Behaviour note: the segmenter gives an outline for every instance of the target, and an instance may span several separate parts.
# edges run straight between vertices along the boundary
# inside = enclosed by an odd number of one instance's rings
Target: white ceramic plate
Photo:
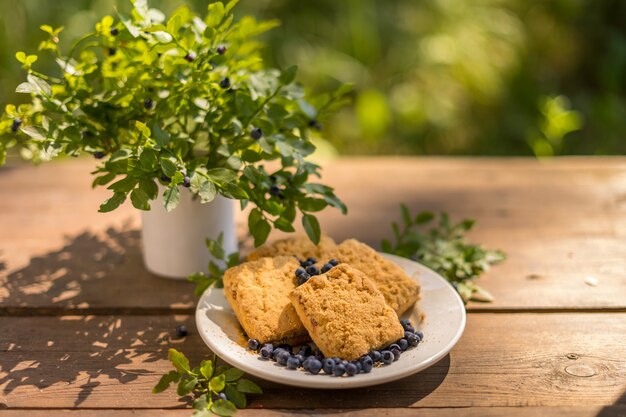
[[[312,375],[302,370],[290,370],[273,362],[260,359],[257,354],[246,349],[247,340],[221,289],[209,289],[202,295],[196,310],[196,323],[201,336],[210,349],[226,362],[252,375],[278,383],[308,388],[337,389],[371,386],[397,380],[420,371],[431,366],[447,355],[460,338],[464,330],[466,319],[465,309],[462,301],[454,289],[445,279],[429,269],[411,260],[387,254],[381,254],[402,267],[408,275],[419,282],[421,286],[422,296],[416,308],[402,318],[409,318],[424,334],[424,340],[415,348],[411,348],[403,353],[398,361],[373,369],[369,374],[362,373],[352,377],[336,377],[324,374]],[[420,324],[419,317],[424,314],[424,319]]]

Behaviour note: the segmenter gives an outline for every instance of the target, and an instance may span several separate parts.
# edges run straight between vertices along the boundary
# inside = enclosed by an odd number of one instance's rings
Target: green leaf
[[[282,71],[279,80],[282,85],[287,85],[292,83],[295,79],[298,67],[294,65],[287,68],[286,70]]]
[[[119,207],[126,199],[126,193],[114,193],[113,196],[106,201],[100,206],[99,211],[103,213],[112,211]]]
[[[194,389],[198,382],[198,380],[195,376],[191,378],[183,378],[179,383],[177,389],[177,395],[180,396],[184,396],[188,394]]]
[[[326,200],[307,197],[300,200],[298,204],[299,208],[303,211],[312,212],[317,212],[323,210],[327,205]]]
[[[211,409],[212,412],[220,416],[225,417],[233,416],[236,413],[237,409],[233,403],[227,400],[219,399],[212,404]]]
[[[236,388],[237,386],[237,390],[243,393],[254,394],[261,394],[262,392],[261,388],[258,385],[251,381],[246,379],[240,379],[237,383]]]
[[[236,181],[238,177],[236,172],[232,170],[224,168],[213,168],[208,170],[207,171],[207,176],[209,180],[221,186],[222,185]]]
[[[174,367],[179,373],[184,374],[188,374],[190,371],[189,361],[184,354],[180,352],[173,348],[168,349],[168,358]]]
[[[33,74],[28,74],[27,78],[30,84],[34,86],[39,93],[45,96],[52,96],[52,91],[51,86],[44,80],[37,76]]]
[[[137,183],[137,179],[127,176],[123,178],[108,186],[107,189],[111,190],[117,193],[123,193],[125,194],[131,191],[135,187]]]
[[[224,373],[226,380],[226,382],[232,382],[237,380],[243,376],[244,372],[236,368],[230,368]]]
[[[165,191],[163,195],[163,199],[164,207],[168,213],[178,206],[180,197],[179,190],[177,186],[171,186],[173,187],[168,187]]]
[[[223,260],[225,256],[224,250],[220,241],[221,241],[223,237],[223,233],[220,234],[217,240],[208,239],[204,240],[209,251],[216,259]]]
[[[242,409],[246,407],[247,403],[245,395],[237,390],[233,385],[227,385],[224,391],[228,399],[238,408]]]
[[[166,131],[162,130],[160,126],[156,123],[155,123],[152,128],[152,135],[154,139],[159,147],[160,148],[162,148],[166,146],[170,143],[171,138],[170,134]]]
[[[223,373],[212,378],[211,379],[209,383],[209,387],[212,391],[216,392],[220,392],[224,389],[225,385],[225,376]]]
[[[137,188],[131,191],[130,197],[132,204],[137,209],[146,211],[150,209],[149,200],[148,195],[141,189]]]
[[[255,247],[258,247],[264,243],[267,239],[271,230],[270,224],[265,219],[261,219],[256,222],[253,229],[250,230],[254,239],[254,243]]]
[[[412,218],[409,211],[408,207],[404,204],[400,204],[403,221],[405,225],[406,226],[410,226],[412,223]]]
[[[175,371],[170,371],[170,372],[162,376],[157,384],[152,391],[154,393],[159,393],[163,391],[169,387],[171,383],[176,383],[179,381],[180,377],[179,373]]]
[[[194,400],[192,405],[195,410],[202,411],[206,411],[208,414],[208,406],[209,402],[208,398],[209,394],[203,394]],[[194,413],[192,417],[197,417],[198,413]]]
[[[27,94],[34,93],[38,92],[38,89],[32,84],[28,82],[24,82],[24,83],[19,84],[15,91],[17,93],[25,93]]]
[[[154,180],[146,178],[141,178],[139,181],[139,187],[147,196],[149,200],[152,200],[157,198],[158,194],[158,187],[154,181]]]
[[[308,214],[304,214],[302,218],[302,223],[305,230],[307,234],[311,241],[317,245],[319,243],[321,236],[321,231],[319,223],[316,217],[312,215]]]
[[[210,360],[204,360],[201,362],[200,369],[200,373],[207,379],[211,378],[213,374],[213,362]]]
[[[220,24],[223,18],[225,13],[225,9],[223,3],[219,2],[215,2],[208,5],[208,14],[206,19],[206,23],[209,27],[214,28]]]
[[[46,140],[47,136],[47,132],[43,129],[39,127],[35,126],[25,126],[20,128],[20,131],[24,133],[33,139],[42,141]]]
[[[426,224],[433,220],[435,215],[431,212],[427,211],[423,211],[418,214],[415,218],[415,222],[417,225],[421,225]]]
[[[172,178],[178,170],[176,164],[166,157],[161,157],[160,159],[160,163],[163,173],[168,177]]]
[[[214,184],[206,180],[202,182],[202,183],[198,191],[198,195],[199,195],[201,199],[201,203],[208,203],[214,200],[215,196],[216,196],[217,192],[216,188]]]

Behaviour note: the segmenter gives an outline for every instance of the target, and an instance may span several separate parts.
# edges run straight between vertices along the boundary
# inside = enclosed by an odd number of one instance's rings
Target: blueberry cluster
[[[304,261],[299,261],[301,266],[295,272],[296,277],[298,281],[298,285],[301,285],[308,281],[311,277],[323,273],[327,272],[339,263],[336,259],[331,259],[321,268],[321,272],[316,265],[317,261],[314,257],[310,257]]]
[[[390,364],[400,358],[402,352],[419,344],[424,337],[422,331],[415,331],[409,320],[400,320],[404,330],[404,337],[382,350],[374,350],[363,356],[357,360],[349,361],[336,357],[332,358],[325,358],[323,354],[317,347],[306,344],[301,346],[298,352],[294,354],[294,350],[292,346],[284,344],[275,347],[270,343],[262,344],[256,339],[249,339],[248,348],[253,351],[258,352],[263,360],[271,360],[281,365],[293,370],[301,368],[312,374],[318,374],[323,370],[326,374],[340,377],[344,375],[353,376],[359,373],[370,373],[376,363],[383,364]]]

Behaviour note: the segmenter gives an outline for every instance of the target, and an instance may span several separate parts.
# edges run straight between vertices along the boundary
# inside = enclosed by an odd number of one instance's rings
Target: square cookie
[[[327,257],[328,253],[337,248],[336,242],[331,238],[323,234],[317,247],[305,234],[298,236],[282,239],[270,244],[259,247],[247,256],[247,260],[255,260],[264,257],[286,256],[289,255],[298,257],[301,261],[311,257],[318,259]]]
[[[324,274],[314,276],[291,292],[290,298],[297,313],[313,340],[326,357],[338,357],[348,360],[354,360],[366,354],[372,350],[382,348],[400,339],[405,334],[394,310],[385,303],[385,299],[374,283],[360,271],[346,264],[340,264]]]
[[[299,318],[289,298],[290,293],[296,286],[295,270],[301,265],[292,255],[273,258],[262,258],[236,266],[227,270],[224,275],[224,291],[226,298],[249,338],[258,339],[261,343],[272,342],[296,345],[310,341],[308,333]]]
[[[388,305],[394,309],[399,316],[412,307],[419,298],[420,287],[418,283],[407,275],[402,268],[393,262],[384,258],[372,248],[365,244],[354,239],[344,240],[329,257],[337,259],[341,263],[346,263],[363,272],[374,281],[377,287],[383,295]]]

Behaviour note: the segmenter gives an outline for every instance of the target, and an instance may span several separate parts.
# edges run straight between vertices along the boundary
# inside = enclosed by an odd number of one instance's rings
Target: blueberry
[[[375,362],[377,362],[381,361],[382,357],[381,353],[382,352],[375,350],[368,354],[371,359]]]
[[[313,264],[317,263],[317,262],[316,258],[312,257],[310,257],[306,259],[306,262],[310,263],[308,264]]]
[[[280,194],[281,190],[277,185],[271,185],[269,189],[269,191],[270,195],[274,196],[278,196]]]
[[[182,338],[188,335],[188,331],[185,325],[178,325],[175,330],[175,333],[178,338]]]
[[[394,349],[401,350],[399,345],[396,343],[392,343],[394,344],[389,345],[387,349],[391,351],[392,350]]]
[[[310,275],[309,274],[305,272],[304,274],[300,275],[297,279],[298,286],[299,285],[301,285],[305,283],[310,279]]]
[[[261,355],[264,359],[269,359],[272,357],[273,349],[273,345],[268,343],[268,344],[263,345],[263,346],[260,351]]]
[[[336,266],[340,263],[335,259],[332,259],[328,261],[328,265],[329,264],[333,266]]]
[[[341,363],[334,365],[333,374],[338,377],[339,377],[346,373],[346,366]]]
[[[153,108],[154,104],[153,100],[150,98],[146,98],[144,101],[144,105],[145,109],[149,110]]]
[[[305,355],[303,355],[299,353],[293,356],[298,359],[301,362],[299,363],[303,363],[305,360],[306,359]]]
[[[420,341],[419,337],[413,333],[407,332],[405,332],[405,338],[410,346],[414,347],[418,345]]]
[[[276,362],[281,365],[287,365],[288,361],[291,357],[290,353],[285,350],[281,350],[277,355],[276,358]]]
[[[327,263],[322,267],[321,272],[324,273],[328,272],[329,270],[333,268],[333,265],[329,264],[331,263]]]
[[[219,83],[220,87],[224,89],[226,89],[230,87],[231,85],[230,81],[228,77],[224,77]]]
[[[161,177],[161,181],[163,181],[165,183],[169,183],[171,182],[171,178],[167,177],[164,173]]]
[[[217,47],[217,50],[218,54],[222,55],[226,52],[227,48],[223,45],[221,45]]]
[[[185,55],[184,59],[191,63],[192,62],[194,61],[196,57],[195,53],[194,53],[190,51],[190,52]]]
[[[287,361],[287,368],[290,369],[296,369],[301,366],[301,361],[295,356],[290,356],[288,360]]]
[[[319,374],[319,373],[322,368],[322,362],[317,359],[313,358],[314,359],[310,359],[308,364],[308,368],[307,370],[312,374]]]
[[[272,360],[276,361],[277,359],[278,353],[279,355],[281,351],[282,352],[286,350],[285,349],[278,347],[274,349],[272,353]]]
[[[356,360],[358,361],[354,361],[350,362],[353,363],[357,368],[357,373],[360,373],[362,369],[362,365],[360,361]]]
[[[319,275],[320,272],[318,268],[314,265],[311,265],[307,267],[306,272],[312,276],[317,275]]]
[[[113,36],[117,36],[119,34],[119,30],[116,28],[114,27],[110,29],[110,34]]]
[[[403,338],[399,340],[397,344],[399,345],[401,351],[405,351],[408,349],[409,345],[408,340],[404,338]]]
[[[295,275],[297,277],[299,277],[307,272],[305,270],[304,268],[298,268],[297,270],[296,268]]]
[[[389,364],[393,362],[394,360],[394,355],[391,351],[387,350],[383,350],[385,351],[380,352],[381,356],[381,359],[384,364]]]
[[[93,153],[94,158],[96,159],[100,159],[104,158],[105,154],[105,153],[101,151],[97,151]]]
[[[256,339],[249,339],[248,342],[248,349],[255,351],[257,351],[258,350],[260,346],[260,342]]]
[[[190,182],[190,178],[189,176],[185,176],[183,180],[183,186],[187,188],[189,188],[191,184]]]
[[[393,355],[393,361],[396,361],[400,359],[401,354],[401,350],[396,348],[392,348],[391,351]]]
[[[263,136],[263,132],[260,128],[256,127],[252,129],[251,133],[251,137],[255,140],[259,140]]]
[[[219,393],[217,397],[219,398],[217,399],[221,399],[226,401],[227,399],[227,398],[226,394],[222,392],[223,393]]]
[[[15,118],[12,123],[11,127],[11,131],[13,132],[17,132],[19,129],[22,123],[21,119],[19,118]]]
[[[277,346],[277,347],[288,351],[290,354],[293,353],[293,347],[291,345],[284,343]]]
[[[322,125],[316,120],[314,119],[309,121],[308,126],[314,128],[319,131],[320,130],[322,130]]]
[[[117,53],[117,49],[113,48],[109,48],[109,56],[112,56],[116,54]]]
[[[299,354],[301,354],[306,357],[312,355],[312,349],[310,345],[306,344],[300,347]]]
[[[345,371],[348,377],[349,376],[353,376],[357,374],[358,373],[358,369],[356,365],[354,363],[350,362],[345,367]]]
[[[364,373],[368,373],[372,370],[373,366],[373,362],[372,358],[368,356],[363,356],[360,360],[362,371]]]
[[[403,330],[411,332],[415,332],[415,328],[411,325],[409,325],[403,328],[405,329]]]
[[[334,371],[335,363],[333,359],[331,358],[326,358],[322,360],[322,368],[326,374],[332,374]]]
[[[423,332],[419,331],[416,331],[415,334],[420,340],[420,341],[423,340],[424,336]]]

